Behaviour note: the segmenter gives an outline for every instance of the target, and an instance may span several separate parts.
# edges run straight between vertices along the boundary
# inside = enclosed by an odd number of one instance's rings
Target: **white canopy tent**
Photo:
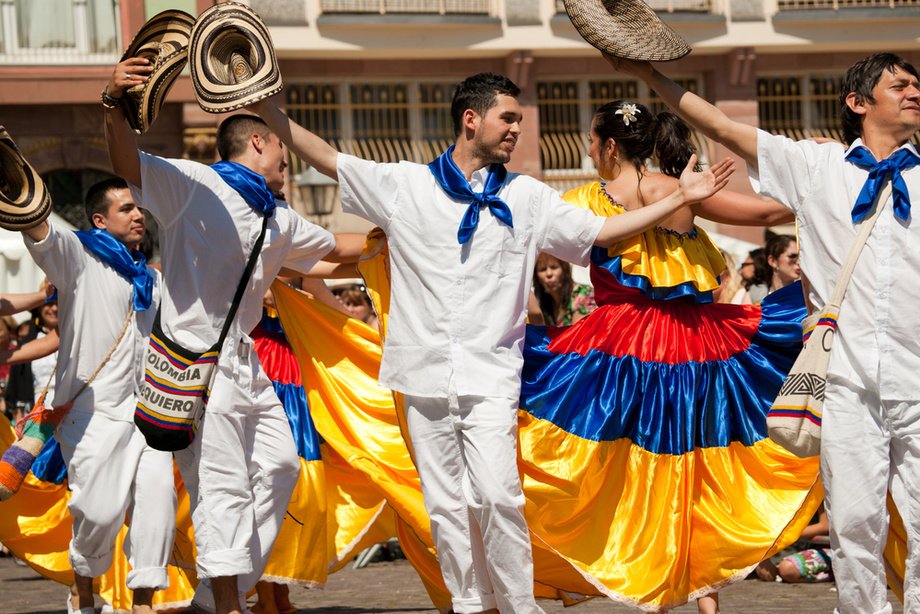
[[[0,228],[0,293],[22,293],[36,291],[45,277],[44,273],[33,260],[25,247],[22,234],[18,232],[10,231]],[[59,228],[75,230],[73,226],[52,211],[49,220]]]

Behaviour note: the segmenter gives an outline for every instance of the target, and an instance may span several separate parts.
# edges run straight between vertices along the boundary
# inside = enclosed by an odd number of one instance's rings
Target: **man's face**
[[[866,101],[863,128],[895,133],[907,132],[908,136],[920,128],[920,84],[915,76],[896,66],[893,72],[884,70],[872,93],[875,103]]]
[[[261,172],[265,179],[268,187],[272,192],[281,192],[284,187],[284,174],[287,164],[282,142],[275,134],[269,133],[262,141],[263,145],[262,149]]]
[[[145,230],[145,218],[143,213],[133,200],[129,190],[122,188],[107,191],[108,207],[105,214],[97,213],[93,215],[93,221],[96,227],[106,230],[116,238],[127,246],[130,250],[137,249],[144,236]]]
[[[476,152],[487,164],[498,163],[504,164],[509,162],[521,132],[520,123],[522,119],[522,109],[517,99],[511,96],[500,94],[496,96],[495,104],[487,110],[484,116],[477,116],[475,120],[477,122],[473,140]]]

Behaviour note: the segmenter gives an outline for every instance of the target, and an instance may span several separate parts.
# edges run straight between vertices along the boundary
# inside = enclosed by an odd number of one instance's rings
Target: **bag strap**
[[[133,300],[121,331],[118,337],[113,345],[97,367],[87,380],[82,385],[78,391],[74,394],[70,401],[74,401],[95,379],[112,356],[124,337],[134,314]]]
[[[76,398],[90,386],[114,353],[125,335],[134,314],[134,307],[132,302],[120,333],[113,345],[97,367],[68,402],[50,408],[44,407],[44,400],[59,363],[60,357],[53,370],[32,411],[23,416],[15,423],[16,436],[21,439],[27,421],[34,420],[40,416],[49,416],[49,420],[56,424],[55,420],[60,420],[69,410]]]
[[[844,297],[850,279],[855,268],[856,262],[881,211],[892,192],[892,186],[889,180],[879,193],[875,203],[875,209],[872,215],[861,224],[859,233],[840,272],[830,303],[839,307]]]
[[[222,328],[216,347],[221,349],[237,311],[255,266],[256,260],[261,251],[264,241],[269,217],[263,214],[263,219],[261,231],[254,245],[245,269],[237,288],[227,317]]]

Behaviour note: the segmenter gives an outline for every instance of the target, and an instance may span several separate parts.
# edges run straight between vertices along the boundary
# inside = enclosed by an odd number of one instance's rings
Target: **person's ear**
[[[466,109],[463,114],[462,119],[462,126],[466,129],[475,132],[481,121],[480,115],[475,111],[471,109]]]
[[[92,214],[91,219],[94,227],[101,229],[107,229],[107,220],[103,214],[97,212]]]
[[[253,133],[250,138],[250,142],[253,148],[257,153],[262,154],[264,150],[265,146],[265,140],[261,135],[257,133]]]
[[[858,115],[865,115],[867,111],[867,104],[865,100],[855,92],[850,92],[845,99],[846,106],[853,112]]]

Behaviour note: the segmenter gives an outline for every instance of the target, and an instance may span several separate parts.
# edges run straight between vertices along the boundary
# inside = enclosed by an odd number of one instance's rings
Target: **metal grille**
[[[321,9],[323,13],[388,14],[437,14],[441,15],[462,14],[492,15],[492,0],[321,0]]]
[[[815,136],[841,139],[838,97],[842,76],[777,76],[759,78],[757,82],[758,96],[758,118],[760,128],[775,134],[781,134],[796,140],[806,139]]]
[[[920,6],[920,0],[778,0],[778,7],[780,10],[825,9],[837,10],[851,8],[895,8],[913,6]]]

